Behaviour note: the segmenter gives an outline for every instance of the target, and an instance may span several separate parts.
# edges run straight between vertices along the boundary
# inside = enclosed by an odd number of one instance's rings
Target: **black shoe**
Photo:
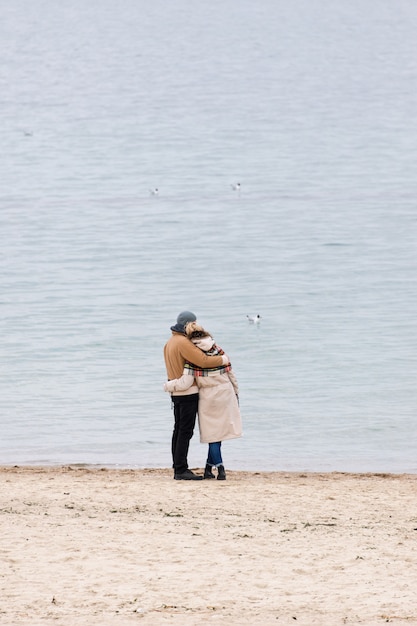
[[[205,468],[204,475],[204,479],[214,479],[215,477],[215,476],[212,471],[212,466],[208,464],[207,463]]]
[[[190,470],[188,469],[182,473],[178,473],[174,474],[174,479],[177,480],[203,480],[203,476],[200,476],[195,474]]]
[[[226,480],[226,476],[225,469],[223,465],[219,465],[217,469],[218,469],[218,473],[217,480]]]

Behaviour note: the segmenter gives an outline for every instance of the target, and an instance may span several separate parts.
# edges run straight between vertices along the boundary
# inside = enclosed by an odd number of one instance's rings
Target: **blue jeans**
[[[216,442],[212,443],[209,443],[209,449],[208,453],[207,464],[213,466],[218,466],[223,464],[221,452],[221,442]]]

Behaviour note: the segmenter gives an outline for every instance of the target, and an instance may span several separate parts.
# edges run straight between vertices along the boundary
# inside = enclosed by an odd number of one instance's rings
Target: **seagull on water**
[[[240,192],[241,188],[241,183],[239,182],[235,183],[234,182],[231,186],[234,191],[236,191]]]
[[[159,190],[158,188],[154,188],[149,190],[150,195],[157,196],[159,194]]]
[[[247,315],[247,318],[251,324],[252,323],[256,324],[260,323],[261,317],[259,314],[257,314],[253,316]]]

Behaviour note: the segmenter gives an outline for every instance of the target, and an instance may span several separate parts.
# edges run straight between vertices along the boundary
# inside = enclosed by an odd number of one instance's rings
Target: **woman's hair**
[[[197,322],[193,321],[186,324],[185,330],[186,334],[190,339],[197,338],[201,338],[211,336],[209,332],[205,330],[202,326],[200,326]]]

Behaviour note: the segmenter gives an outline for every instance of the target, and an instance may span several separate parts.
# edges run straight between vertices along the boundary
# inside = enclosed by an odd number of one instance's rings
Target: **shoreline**
[[[166,473],[172,476],[173,470],[168,467],[145,467],[133,465],[110,464],[77,462],[73,463],[41,463],[37,464],[29,463],[0,463],[0,472],[11,470],[42,470],[46,471],[51,470],[76,470],[81,469],[95,471],[103,471],[116,472],[121,471]],[[363,471],[341,470],[268,470],[258,469],[252,470],[230,469],[226,468],[228,474],[239,475],[283,475],[304,476],[333,475],[389,477],[417,477],[417,471]],[[205,469],[201,466],[194,466],[190,465],[190,469],[197,473],[203,473]]]
[[[15,626],[31,623],[35,626],[107,626],[137,624],[144,626],[199,626],[212,623],[224,626],[263,626],[298,623],[304,626],[377,625],[388,621],[398,625],[417,624],[417,610],[415,606],[415,573],[417,565],[417,476],[412,474],[321,472],[263,472],[227,471],[227,481],[173,481],[172,468],[112,469],[67,464],[62,466],[0,466],[0,548],[2,556],[0,623]]]

